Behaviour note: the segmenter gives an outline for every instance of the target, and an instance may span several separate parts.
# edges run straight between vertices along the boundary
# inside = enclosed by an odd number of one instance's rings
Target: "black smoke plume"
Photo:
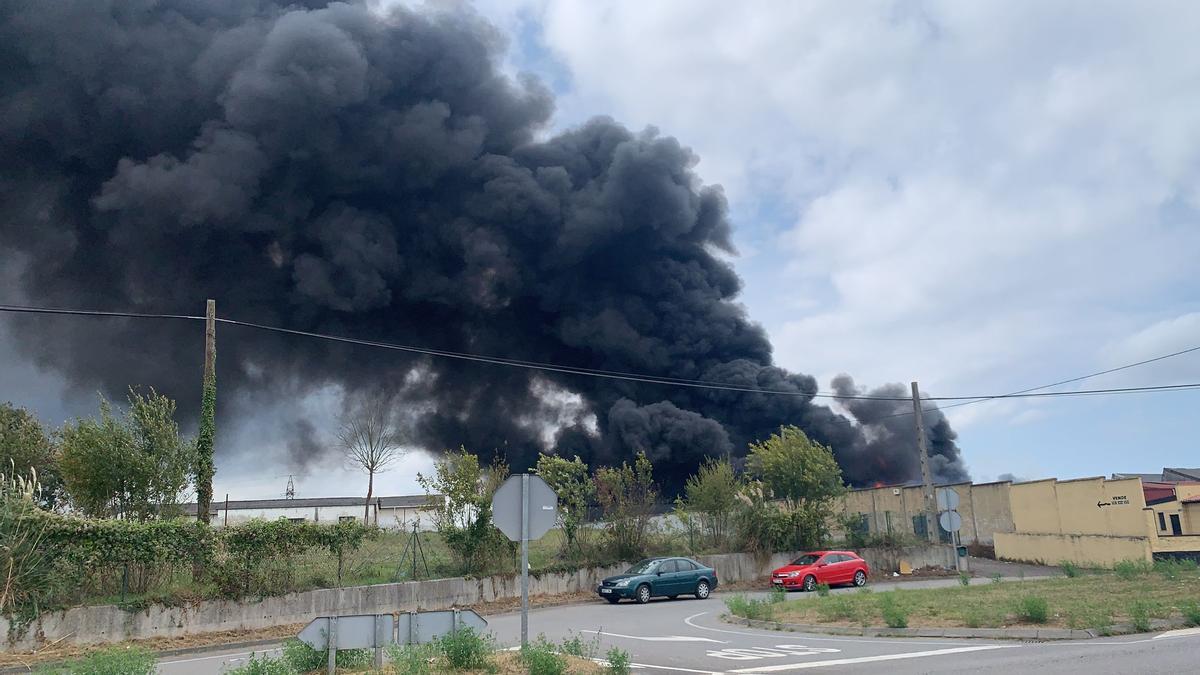
[[[360,4],[248,0],[3,0],[0,4],[0,240],[5,265],[22,265],[20,296],[42,305],[199,313],[205,298],[216,298],[221,315],[297,329],[527,360],[791,391],[793,396],[670,387],[428,358],[228,327],[220,328],[218,369],[224,425],[252,413],[229,406],[230,392],[288,400],[333,384],[352,392],[379,390],[405,408],[412,444],[431,450],[462,445],[482,453],[504,452],[515,468],[526,468],[547,447],[596,462],[617,462],[643,449],[673,486],[706,456],[745,453],[746,444],[791,423],[832,446],[853,483],[917,477],[911,425],[904,402],[843,401],[849,417],[812,401],[816,380],[775,367],[766,333],[734,302],[741,280],[714,252],[732,252],[725,198],[693,173],[696,157],[673,138],[598,118],[565,133],[542,138],[553,104],[549,91],[533,78],[508,78],[497,66],[506,46],[500,33],[466,10],[396,9],[383,15]],[[10,318],[25,353],[79,386],[119,393],[130,383],[152,384],[198,409],[201,329],[193,323]],[[944,480],[966,476],[952,430],[938,412],[930,428],[935,471]],[[289,446],[304,457],[320,451],[301,421]],[[835,384],[842,393],[857,391],[847,378]]]

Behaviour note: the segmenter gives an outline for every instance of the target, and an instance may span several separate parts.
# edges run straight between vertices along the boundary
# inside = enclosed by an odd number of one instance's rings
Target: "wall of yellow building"
[[[914,534],[913,517],[923,513],[922,489],[918,486],[902,487],[887,487],[849,490],[842,500],[845,513],[866,515],[872,533]],[[961,539],[966,544],[975,543],[992,544],[994,531],[1013,531],[1013,520],[1009,496],[1009,481],[976,485],[964,483],[950,486],[958,493],[960,501],[957,510],[962,520]]]
[[[1055,479],[1013,484],[1010,489],[1010,500],[1015,532],[1030,533],[1060,534],[1062,530],[1060,524],[1055,491]],[[997,544],[999,554],[999,540]]]
[[[996,554],[1006,559],[1055,565],[1065,561],[1110,568],[1117,562],[1125,560],[1152,560],[1149,538],[1143,537],[1130,537],[1095,535],[1042,534],[1021,533],[995,533]]]

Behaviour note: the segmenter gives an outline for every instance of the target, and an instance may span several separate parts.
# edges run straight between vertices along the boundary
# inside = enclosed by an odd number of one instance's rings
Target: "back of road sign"
[[[522,513],[521,490],[522,475],[513,475],[494,494],[492,502],[492,515],[494,525],[512,541],[521,541],[521,523]],[[530,540],[540,539],[555,525],[557,513],[557,495],[544,480],[535,475],[528,475],[529,501],[528,522],[528,536]]]

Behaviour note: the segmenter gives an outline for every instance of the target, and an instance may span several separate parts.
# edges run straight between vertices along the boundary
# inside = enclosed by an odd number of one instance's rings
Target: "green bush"
[[[157,672],[155,654],[143,648],[137,647],[112,647],[95,652],[85,657],[54,667],[38,671],[47,675],[54,674],[85,675],[152,675]]]
[[[1147,632],[1151,629],[1150,620],[1151,616],[1158,608],[1155,603],[1144,600],[1136,600],[1130,605],[1129,612],[1129,618],[1132,626],[1136,632]]]
[[[1114,572],[1121,580],[1131,580],[1141,575],[1149,573],[1153,568],[1151,564],[1144,560],[1124,560],[1114,564]]]
[[[612,675],[628,675],[631,670],[631,659],[629,653],[615,646],[610,648],[606,654],[607,667],[606,672]]]
[[[298,671],[291,667],[285,660],[272,658],[265,655],[258,655],[252,654],[246,664],[231,670],[225,671],[225,675],[298,675]]]
[[[521,660],[530,675],[562,675],[567,672],[568,663],[564,656],[556,652],[554,645],[546,640],[545,636],[539,636],[536,640],[532,641],[521,650]]]
[[[561,653],[567,655],[590,660],[595,658],[599,648],[599,637],[598,633],[592,640],[584,640],[580,635],[572,633],[570,637],[564,639],[561,644]]]
[[[1046,622],[1048,618],[1048,605],[1046,599],[1036,595],[1026,595],[1021,598],[1018,603],[1017,612],[1018,617],[1023,621],[1031,623],[1042,624]]]
[[[908,624],[908,613],[907,608],[903,607],[895,591],[880,594],[879,604],[882,617],[886,625],[893,628],[906,628]]]
[[[726,605],[732,615],[754,620],[771,620],[774,616],[774,601],[763,599],[749,599],[743,595],[739,594],[725,599]]]
[[[289,639],[283,643],[282,661],[296,671],[302,673],[325,668],[328,662],[328,650],[315,650],[305,643],[295,639]],[[338,668],[360,668],[370,665],[372,661],[372,654],[370,650],[362,649],[349,650],[345,649],[339,649],[336,655],[336,663]]]
[[[1196,601],[1192,600],[1180,604],[1179,608],[1183,616],[1186,623],[1190,626],[1200,626],[1200,604]]]
[[[471,628],[462,628],[435,640],[436,649],[443,655],[451,668],[459,670],[481,669],[489,666],[491,654],[494,650],[494,645],[491,637],[481,635]]]
[[[393,671],[397,675],[432,675],[434,671],[434,663],[437,657],[437,652],[433,645],[419,645],[392,645],[388,647],[387,652]]]
[[[822,583],[816,586],[816,592],[819,597],[827,597],[830,593],[830,585]]]
[[[1060,563],[1060,567],[1065,576],[1069,578],[1076,578],[1081,576],[1082,572],[1078,565],[1071,561],[1064,560]]]
[[[960,572],[958,577],[960,585],[965,587],[970,585],[970,577],[968,574]]]
[[[770,596],[770,601],[775,604],[777,604],[785,601],[787,597],[787,592],[781,588],[777,587],[772,589]]]

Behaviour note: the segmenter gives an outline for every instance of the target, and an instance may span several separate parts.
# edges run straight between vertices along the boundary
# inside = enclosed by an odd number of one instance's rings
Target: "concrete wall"
[[[913,517],[922,513],[922,498],[920,486],[864,488],[849,491],[843,498],[845,513],[865,515],[872,534],[914,534]],[[950,485],[960,496],[959,513],[963,522],[960,534],[963,543],[992,544],[995,532],[1012,532],[1014,528],[1009,495],[1009,481],[975,485],[967,483]]]
[[[0,631],[9,636],[5,651],[29,651],[47,643],[92,644],[161,637],[172,637],[220,631],[250,630],[306,622],[318,616],[399,612],[466,607],[500,599],[519,598],[520,576],[503,576],[478,579],[458,578],[309,591],[254,601],[203,601],[177,608],[155,605],[141,611],[128,612],[115,606],[80,607],[42,615],[28,630],[18,635],[9,631],[8,621],[0,616]],[[795,558],[795,553],[780,553],[761,560],[750,554],[701,555],[696,559],[716,569],[720,584],[762,580],[769,572]],[[946,546],[926,546],[886,551],[860,551],[880,577],[896,569],[901,558],[916,568],[932,565],[950,566],[954,564],[954,550]],[[531,596],[592,591],[602,578],[622,572],[628,565],[584,569],[571,573],[550,573],[530,577]]]
[[[1147,537],[1124,537],[1097,535],[1038,534],[1022,533],[997,533],[995,540],[997,556],[1003,559],[1056,565],[1063,561],[1071,561],[1078,564],[1111,567],[1114,563],[1124,560],[1151,560],[1151,549]]]

